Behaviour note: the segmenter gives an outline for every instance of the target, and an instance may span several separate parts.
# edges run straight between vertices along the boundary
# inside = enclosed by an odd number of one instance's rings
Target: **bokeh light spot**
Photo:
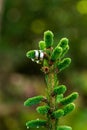
[[[87,14],[87,1],[85,0],[83,1],[79,1],[77,4],[77,8],[78,12],[80,12],[82,14]]]
[[[33,21],[31,25],[31,29],[34,33],[39,34],[43,32],[45,28],[45,26],[46,26],[44,21],[39,19],[38,19],[34,21]]]

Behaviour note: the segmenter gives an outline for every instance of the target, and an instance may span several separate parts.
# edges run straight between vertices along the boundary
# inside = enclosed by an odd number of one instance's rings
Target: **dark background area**
[[[0,0],[0,130],[26,130],[25,122],[32,119],[40,118],[44,118],[35,111],[36,106],[34,107],[27,108],[23,106],[23,102],[29,97],[36,95],[45,94],[45,86],[44,75],[40,70],[41,66],[34,63],[26,57],[26,53],[28,50],[37,49],[39,41],[43,39],[43,35],[45,30],[51,30],[54,34],[54,42],[56,47],[59,40],[63,37],[67,37],[69,40],[70,49],[67,55],[72,58],[72,64],[58,76],[61,84],[66,84],[68,91],[66,94],[67,95],[72,92],[75,91],[79,92],[79,98],[75,101],[76,109],[72,113],[65,117],[60,119],[60,124],[63,124],[72,126],[73,130],[87,130],[87,1],[85,0],[27,0]],[[41,130],[42,128],[38,128]],[[34,130],[36,129],[31,129]]]

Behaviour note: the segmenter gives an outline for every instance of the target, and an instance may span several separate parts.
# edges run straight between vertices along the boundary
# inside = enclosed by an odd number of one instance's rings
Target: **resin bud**
[[[39,103],[44,100],[44,97],[42,96],[37,96],[35,97],[29,98],[24,102],[24,106],[31,106]]]
[[[60,103],[63,98],[63,94],[59,94],[61,95],[57,95],[56,101],[58,102],[56,103]]]
[[[59,62],[57,66],[59,71],[59,72],[63,70],[69,66],[71,62],[71,59],[69,58],[64,58],[63,60]]]
[[[68,51],[69,49],[69,45],[67,45],[65,49],[64,49],[62,53],[61,58],[63,58]]]
[[[58,110],[53,112],[52,117],[57,119],[64,115],[64,111],[61,109]]]
[[[50,31],[46,31],[44,34],[44,39],[46,47],[47,48],[49,48],[53,46],[53,36],[54,36],[52,32]]]
[[[67,47],[68,43],[69,42],[67,38],[62,38],[59,43],[58,46],[60,46],[63,50]]]
[[[69,47],[68,42],[69,42],[67,38],[62,38],[59,43],[59,44],[57,45],[61,47],[63,51],[62,50],[61,58],[66,54],[69,49]]]
[[[76,92],[74,92],[68,96],[64,98],[60,101],[62,103],[60,104],[66,105],[73,102],[74,100],[78,98],[78,93]]]
[[[50,108],[48,107],[50,106],[38,106],[40,107],[36,107],[38,108],[36,109],[38,113],[43,114],[47,114]]]
[[[40,41],[39,44],[39,46],[40,50],[44,50],[45,48],[45,42],[44,41]]]
[[[35,58],[35,51],[33,50],[29,51],[26,53],[26,55],[27,57],[33,59]]]
[[[26,125],[27,127],[31,127],[31,128],[35,127],[46,126],[46,121],[45,120],[41,120],[37,119],[39,120],[32,120],[27,122]]]
[[[60,59],[60,57],[62,53],[62,48],[60,47],[56,47],[53,51],[51,56],[51,60],[54,61],[56,61],[59,57]]]
[[[59,95],[65,93],[66,89],[66,86],[64,85],[60,85],[56,87],[55,87],[53,92],[52,95],[54,96],[55,95]]]
[[[63,110],[64,110],[64,116],[68,114],[75,109],[75,104],[73,103],[69,103],[71,104],[66,105]]]

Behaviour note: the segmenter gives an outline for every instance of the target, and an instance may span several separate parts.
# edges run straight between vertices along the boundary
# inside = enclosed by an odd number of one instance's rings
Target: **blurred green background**
[[[69,40],[70,49],[67,55],[72,58],[72,63],[70,67],[62,72],[59,76],[60,83],[66,85],[68,89],[67,95],[68,94],[74,91],[79,92],[79,97],[76,102],[76,109],[72,113],[65,117],[60,119],[60,124],[64,124],[72,126],[73,130],[87,130],[87,0],[0,0],[0,130],[26,130],[25,122],[29,120],[39,118],[44,118],[35,111],[36,106],[28,108],[24,107],[23,103],[27,98],[32,96],[37,95],[45,94],[45,85],[44,76],[40,69],[41,66],[34,63],[27,58],[26,57],[26,52],[29,50],[38,48],[38,42],[43,39],[43,35],[44,31],[49,30],[53,31],[55,37],[54,41],[56,46],[61,37],[67,37]],[[45,129],[43,128],[39,128],[38,130]],[[31,130],[37,130],[36,129]]]

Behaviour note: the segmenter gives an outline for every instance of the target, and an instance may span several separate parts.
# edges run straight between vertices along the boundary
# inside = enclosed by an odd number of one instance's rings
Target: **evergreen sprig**
[[[37,128],[43,126],[47,128],[49,130],[72,130],[72,128],[68,126],[62,125],[64,126],[60,126],[58,123],[59,119],[64,116],[70,113],[75,108],[75,104],[72,102],[78,97],[78,93],[77,92],[73,92],[73,93],[66,97],[64,97],[64,93],[66,92],[67,87],[64,85],[60,85],[58,79],[57,75],[63,70],[69,66],[71,62],[71,59],[69,58],[63,58],[68,51],[69,50],[69,46],[68,44],[69,42],[67,38],[63,38],[59,41],[58,45],[54,48],[53,47],[54,42],[53,41],[54,34],[50,31],[46,31],[44,34],[44,38],[43,40],[39,42],[39,49],[37,50],[31,50],[27,52],[26,56],[36,63],[42,64],[42,68],[41,69],[45,76],[47,86],[46,89],[47,94],[46,97],[42,96],[38,96],[32,97],[27,99],[24,103],[25,106],[31,106],[37,104],[41,103],[39,102],[44,102],[45,104],[36,108],[37,112],[41,114],[46,115],[46,120],[36,120],[28,121],[26,124],[27,128],[32,127],[30,128],[35,127]]]

